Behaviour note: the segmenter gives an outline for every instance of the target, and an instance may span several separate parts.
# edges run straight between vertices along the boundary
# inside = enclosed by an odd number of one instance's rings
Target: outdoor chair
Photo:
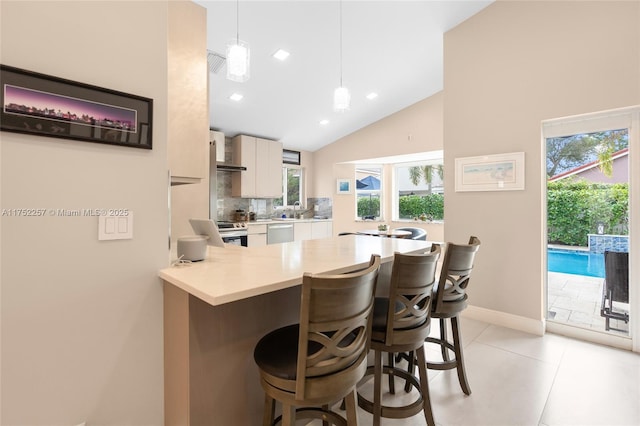
[[[614,306],[614,303],[619,304],[629,304],[629,275],[628,271],[629,261],[629,257],[627,252],[605,251],[604,255],[605,267],[605,278],[603,286],[601,312],[601,316],[605,317],[605,327],[608,332],[611,328],[610,323],[611,319],[621,320],[628,324],[629,318],[629,313],[618,306]]]

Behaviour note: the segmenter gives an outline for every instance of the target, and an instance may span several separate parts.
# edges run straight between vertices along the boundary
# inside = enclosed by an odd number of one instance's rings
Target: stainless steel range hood
[[[225,137],[224,133],[211,129],[210,130],[210,140],[211,148],[210,163],[211,165],[216,164],[215,170],[219,171],[245,171],[246,167],[228,163],[225,162]]]
[[[216,167],[217,171],[230,171],[234,172],[245,171],[247,170],[246,167],[242,166],[225,163],[220,162],[216,162]]]

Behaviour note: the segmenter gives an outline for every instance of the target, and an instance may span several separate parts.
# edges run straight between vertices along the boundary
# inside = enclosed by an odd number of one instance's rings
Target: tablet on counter
[[[194,230],[195,234],[207,236],[208,238],[207,244],[211,246],[224,247],[225,245],[220,234],[217,226],[213,220],[209,219],[190,219],[189,221],[193,230]]]

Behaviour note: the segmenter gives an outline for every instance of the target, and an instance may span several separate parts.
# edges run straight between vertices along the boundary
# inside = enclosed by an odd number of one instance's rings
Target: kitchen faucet
[[[301,207],[301,202],[299,201],[295,201],[293,205],[294,215],[295,218],[299,218],[299,214],[296,214],[296,209],[297,207]]]

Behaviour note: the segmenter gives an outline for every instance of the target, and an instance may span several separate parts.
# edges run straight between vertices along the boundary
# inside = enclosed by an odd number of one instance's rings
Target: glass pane
[[[296,202],[301,203],[301,181],[302,169],[294,168],[287,168],[287,205],[294,205]]]
[[[356,188],[357,218],[364,219],[379,219],[382,217],[381,208],[381,191],[382,171],[382,167],[361,166],[356,169],[356,179],[355,186]]]
[[[421,163],[423,164],[400,165],[395,168],[396,174],[396,185],[398,205],[395,206],[397,219],[444,220],[444,171],[442,163]]]
[[[547,235],[548,239],[547,262],[548,273],[547,286],[547,320],[583,328],[627,335],[629,314],[628,279],[622,280],[605,263],[605,251],[629,252],[629,178],[628,131],[623,129],[546,139],[547,195]],[[609,294],[607,289],[613,286],[622,286],[625,297],[619,297],[614,293]],[[628,260],[624,266],[628,271]]]

